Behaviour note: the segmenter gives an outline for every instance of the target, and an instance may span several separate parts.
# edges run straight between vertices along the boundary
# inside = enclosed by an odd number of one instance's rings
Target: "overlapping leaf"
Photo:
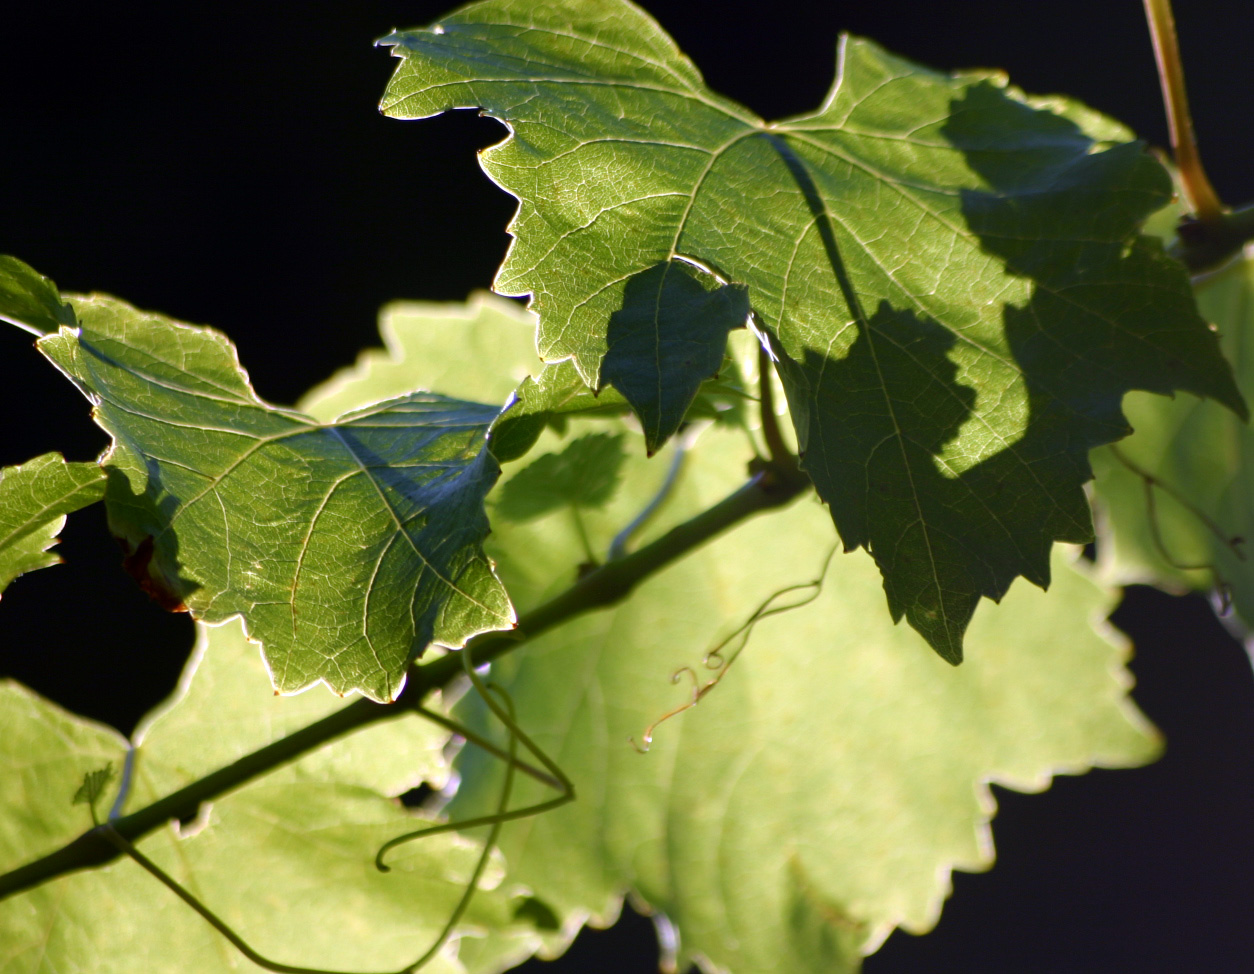
[[[1227,589],[1247,631],[1254,626],[1254,460],[1254,430],[1214,403],[1185,396],[1170,400],[1134,394],[1123,406],[1136,432],[1115,451],[1095,451],[1096,488],[1105,527],[1098,550],[1105,574],[1115,582],[1149,582],[1180,588]],[[1234,366],[1238,382],[1247,399],[1254,396],[1254,358],[1249,350],[1254,337],[1254,261],[1246,258],[1197,285],[1199,311],[1218,328],[1221,344]]]
[[[1053,773],[1142,763],[1156,750],[1125,695],[1124,650],[1090,628],[1115,601],[1057,557],[1052,592],[1019,587],[973,622],[969,664],[954,672],[881,614],[865,611],[879,585],[869,561],[837,556],[816,602],[760,623],[729,674],[692,710],[656,727],[650,753],[639,755],[629,742],[715,675],[702,655],[775,591],[819,577],[825,554],[813,544],[825,517],[815,504],[804,502],[749,523],[648,582],[623,606],[568,625],[494,666],[493,679],[512,693],[521,725],[572,775],[579,800],[542,818],[510,825],[501,839],[510,877],[565,914],[612,918],[625,889],[665,914],[679,931],[680,959],[739,974],[848,971],[897,924],[920,933],[936,922],[951,868],[978,869],[990,865],[988,779],[1026,791],[1044,788]],[[488,546],[521,606],[548,595],[556,577],[569,581],[583,548],[564,518],[556,515],[528,526],[501,521]],[[691,456],[663,524],[698,510],[729,490],[744,447],[709,432]],[[594,547],[601,547],[656,487],[652,472],[636,464],[612,505],[585,518]],[[490,763],[468,749],[461,758],[462,789],[450,812],[465,817],[485,807],[499,778]],[[547,550],[560,539],[568,557],[564,573],[557,570],[558,554],[534,559],[541,537]]]
[[[40,339],[40,347],[93,401],[96,420],[114,437],[108,502],[111,528],[128,546],[130,571],[167,605],[189,607],[197,617],[213,623],[240,614],[264,649],[274,686],[294,692],[320,680],[341,694],[356,690],[378,700],[391,700],[402,686],[405,666],[431,642],[457,647],[477,632],[513,626],[513,610],[480,545],[489,527],[482,505],[500,470],[485,445],[487,430],[499,409],[425,393],[411,394],[323,422],[263,403],[254,395],[230,345],[221,334],[141,312],[111,298],[93,297],[73,301],[80,327]]]
[[[448,733],[408,711],[334,743],[206,807],[197,826],[182,834],[172,828],[146,838],[140,846],[256,947],[281,962],[348,970],[396,968],[412,960],[434,939],[458,899],[479,851],[474,842],[451,836],[435,837],[400,849],[388,876],[374,870],[373,855],[383,841],[422,825],[392,797],[425,780],[439,787],[448,775],[441,753]],[[0,968],[8,974],[132,974],[208,974],[254,968],[196,914],[134,863],[124,859],[104,869],[70,874],[0,904]],[[260,658],[237,624],[199,630],[199,643],[175,697],[145,721],[134,756],[128,811],[344,705],[326,693],[276,698],[265,688]],[[84,776],[108,764],[120,771],[128,744],[113,731],[67,713],[12,683],[0,686],[0,790],[13,799],[0,822],[0,871],[49,851],[90,827],[89,813],[70,802]],[[425,970],[460,974],[457,937],[480,939],[490,927],[494,950],[507,958],[535,950],[539,935],[512,917],[524,899],[490,888],[477,896],[453,941]],[[499,861],[489,872],[489,887],[500,877]],[[119,778],[99,806],[106,812]]]
[[[51,453],[33,459],[19,466],[0,468],[0,592],[19,574],[59,563],[59,558],[47,551],[55,542],[68,514],[100,500],[105,494],[105,474],[96,463],[67,463],[58,453]]]
[[[836,557],[816,603],[761,623],[729,676],[694,709],[658,727],[652,751],[640,756],[627,741],[690,696],[689,676],[669,679],[683,665],[704,681],[717,672],[702,666],[702,654],[779,588],[812,580],[822,569],[824,515],[815,503],[805,501],[747,524],[649,581],[624,606],[573,622],[493,665],[493,682],[509,687],[522,725],[574,777],[578,800],[560,811],[505,827],[506,890],[517,884],[554,909],[569,935],[578,920],[610,921],[629,888],[677,923],[681,953],[742,974],[776,970],[830,972],[856,969],[860,953],[896,924],[924,930],[936,919],[950,867],[981,868],[990,862],[988,779],[1031,790],[1045,787],[1051,773],[1144,762],[1155,752],[1153,737],[1126,698],[1125,650],[1089,627],[1113,602],[1059,556],[1054,591],[1019,590],[973,624],[971,663],[955,672],[929,654],[912,634],[865,610],[879,583],[864,559]],[[532,522],[498,519],[488,546],[519,605],[531,607],[569,586],[585,556],[581,529],[558,509]],[[658,534],[735,487],[749,453],[742,436],[714,429],[703,433],[650,530]],[[624,464],[621,487],[583,510],[583,529],[598,554],[655,497],[666,471],[638,456]],[[459,759],[463,787],[449,813],[461,817],[484,810],[500,781],[493,763],[468,746]],[[506,969],[513,957],[476,941],[459,955],[475,974]],[[406,355],[411,383],[431,385],[439,365],[414,344]],[[369,369],[339,388],[343,408],[375,398]],[[524,465],[499,491],[524,493],[533,479]],[[532,463],[564,446],[549,433]],[[495,372],[514,369],[505,352],[490,361]],[[543,508],[547,486],[541,479],[535,500]],[[490,348],[481,331],[465,339]]]
[[[512,137],[480,157],[490,176],[520,200],[511,250],[495,284],[506,295],[531,294],[545,359],[570,357],[590,385],[614,375],[614,320],[651,321],[653,350],[703,334],[706,322],[673,317],[657,267],[709,268],[711,278],[747,286],[750,304],[777,354],[805,462],[847,548],[866,546],[879,564],[893,618],[905,616],[947,660],[961,658],[962,634],[981,595],[999,600],[1017,574],[1046,585],[1053,540],[1087,540],[1092,530],[1081,486],[1090,475],[1087,450],[1127,433],[1119,402],[1128,389],[1191,391],[1245,409],[1212,336],[1194,310],[1185,275],[1136,228],[1170,193],[1167,175],[1137,144],[1104,144],[1114,127],[1072,105],[1036,108],[994,76],[946,77],[893,57],[865,40],[843,40],[838,80],[819,112],[771,124],[706,88],[697,70],[653,21],[626,0],[585,0],[573,6],[490,0],[460,9],[429,29],[398,32],[383,40],[402,60],[382,102],[388,114],[421,118],[455,107],[478,107],[509,124]],[[670,373],[633,354],[633,381],[646,385]],[[650,429],[656,407],[635,401]]]

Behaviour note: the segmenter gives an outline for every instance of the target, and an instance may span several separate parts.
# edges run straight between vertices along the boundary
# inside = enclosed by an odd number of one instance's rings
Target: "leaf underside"
[[[438,788],[448,780],[443,751],[449,732],[407,710],[284,766],[203,807],[203,821],[160,829],[139,842],[141,850],[192,890],[253,946],[279,962],[337,970],[398,969],[432,942],[460,896],[480,847],[475,837],[437,836],[399,849],[387,876],[375,870],[373,856],[380,843],[424,824],[395,797],[425,781]],[[103,868],[75,872],[0,903],[0,969],[9,974],[222,974],[253,968],[207,923],[133,862],[124,859]],[[198,643],[175,694],[140,723],[131,764],[128,813],[344,706],[328,693],[276,698],[265,686],[260,657],[238,624],[198,628]],[[127,759],[127,741],[108,728],[69,714],[12,682],[0,682],[0,794],[21,796],[0,820],[0,871],[61,846],[91,827],[91,817],[71,800],[84,775],[109,763],[118,769]],[[519,956],[535,950],[542,934],[513,918],[526,898],[498,886],[500,862],[496,859],[457,932],[478,940],[485,928],[499,956]],[[455,940],[423,972],[463,974]],[[116,779],[99,798],[102,813],[116,797]]]
[[[505,295],[530,295],[545,359],[570,357],[587,384],[597,387],[613,369],[615,321],[633,321],[632,383],[676,381],[668,348],[696,337],[709,348],[709,320],[677,313],[665,288],[646,286],[676,261],[747,289],[749,305],[776,355],[807,469],[847,548],[866,547],[876,558],[893,618],[905,616],[946,660],[961,659],[963,633],[981,596],[999,600],[1017,575],[1047,585],[1051,542],[1092,537],[1082,485],[1091,475],[1087,451],[1128,433],[1119,401],[1130,388],[1211,396],[1244,416],[1244,404],[1213,337],[1194,310],[1185,273],[1137,229],[1171,192],[1167,175],[1137,144],[1103,143],[1116,127],[1064,101],[1039,110],[993,75],[943,76],[887,54],[864,39],[843,39],[838,79],[820,110],[772,124],[706,88],[697,70],[653,20],[624,0],[589,0],[574,7],[491,0],[463,8],[430,28],[395,33],[382,40],[401,60],[381,105],[388,114],[412,119],[470,106],[509,124],[511,137],[480,156],[488,175],[519,200],[511,248],[494,286]],[[646,431],[662,411],[635,397]]]
[[[128,566],[146,588],[170,607],[188,607],[197,618],[214,623],[242,614],[252,637],[261,642],[276,690],[293,693],[321,680],[337,693],[356,691],[385,702],[400,692],[407,663],[433,642],[456,647],[478,632],[513,627],[514,611],[480,546],[489,529],[483,503],[500,470],[484,444],[498,408],[418,392],[320,423],[298,412],[264,404],[252,391],[229,343],[221,334],[136,310],[114,299],[96,296],[72,301],[80,326],[40,339],[39,347],[95,403],[94,418],[113,437],[107,502],[111,529],[129,550]]]
[[[856,970],[860,955],[896,924],[920,933],[936,920],[951,867],[982,868],[990,863],[988,779],[1030,791],[1046,787],[1050,773],[1143,763],[1157,751],[1152,732],[1126,698],[1125,648],[1095,634],[1087,621],[1108,612],[1114,596],[1095,587],[1057,554],[1055,590],[1048,595],[1025,587],[974,621],[970,664],[957,672],[926,652],[912,633],[867,610],[880,582],[866,559],[835,557],[817,602],[763,621],[727,677],[692,710],[656,727],[652,751],[640,756],[627,740],[691,697],[685,666],[703,682],[717,675],[702,656],[776,590],[816,578],[831,541],[816,544],[827,515],[804,499],[790,508],[746,523],[648,581],[623,605],[576,619],[493,664],[492,683],[509,689],[520,725],[574,778],[578,800],[558,811],[504,827],[505,890],[524,890],[555,914],[561,930],[545,957],[560,949],[589,915],[598,925],[611,922],[626,891],[675,923],[681,956],[742,974],[782,970],[831,974]],[[531,609],[568,587],[586,558],[585,540],[601,556],[624,527],[655,502],[666,467],[628,450],[615,483],[582,492],[581,527],[550,501],[553,478],[529,473],[586,440],[621,434],[623,423],[594,419],[581,423],[580,438],[545,433],[532,456],[508,469],[496,497],[516,493],[520,508],[548,510],[524,521],[498,517],[486,546],[519,606]],[[660,509],[632,541],[643,545],[736,488],[750,450],[740,431],[716,427],[701,433]],[[438,337],[429,355],[417,330],[395,351],[405,378],[372,360],[339,389],[341,409],[370,402],[394,380],[443,392]],[[501,774],[496,760],[467,745],[456,761],[463,783],[449,814],[454,821],[493,809]],[[496,375],[529,367],[531,348],[521,347],[521,365],[491,319],[468,326],[461,341],[496,351],[480,363]],[[463,939],[458,958],[475,974],[506,970],[520,958],[490,940]],[[503,746],[502,731],[469,694],[459,705],[461,716]],[[518,780],[516,803],[551,797],[552,791]]]
[[[60,559],[47,551],[54,544],[68,514],[101,500],[105,493],[105,473],[96,463],[68,463],[56,452],[33,459],[22,465],[0,469],[0,591],[4,590],[13,579],[26,572],[56,564]]]

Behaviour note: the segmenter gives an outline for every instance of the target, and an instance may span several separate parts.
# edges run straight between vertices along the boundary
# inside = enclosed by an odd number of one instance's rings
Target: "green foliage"
[[[72,309],[62,301],[59,293],[53,283],[20,260],[8,255],[0,255],[0,318],[38,335],[54,332],[63,326],[73,327],[75,323]]]
[[[1062,115],[1034,107],[994,76],[944,77],[849,37],[842,42],[838,80],[816,113],[770,124],[706,88],[697,70],[655,22],[625,0],[589,0],[574,10],[514,0],[490,0],[462,8],[427,29],[395,33],[382,40],[402,59],[381,105],[387,114],[418,119],[456,107],[477,107],[509,124],[512,137],[480,156],[487,173],[521,202],[510,228],[515,240],[494,286],[504,294],[532,294],[542,357],[571,357],[587,382],[647,387],[672,381],[660,335],[701,344],[714,328],[702,314],[686,317],[664,283],[692,267],[667,270],[680,259],[747,288],[749,301],[777,356],[806,468],[829,507],[846,548],[867,546],[881,569],[893,619],[904,616],[951,663],[961,660],[963,633],[981,595],[999,601],[1017,574],[1045,587],[1052,541],[1089,541],[1092,529],[1082,485],[1090,476],[1088,449],[1127,434],[1119,400],[1129,389],[1207,394],[1245,416],[1244,405],[1212,336],[1194,311],[1185,272],[1137,232],[1139,223],[1167,200],[1171,185],[1162,168],[1135,144],[1105,144],[1112,127],[1079,108]],[[658,404],[629,394],[647,432],[658,427]],[[616,322],[632,322],[629,361],[617,360]]]
[[[137,835],[136,846],[251,944],[281,963],[333,969],[397,968],[452,930],[429,971],[487,974],[561,951],[585,921],[609,922],[629,894],[677,929],[674,963],[744,973],[848,972],[897,926],[920,933],[935,924],[952,872],[991,864],[989,781],[1038,791],[1056,774],[1151,761],[1155,732],[1127,699],[1126,646],[1094,626],[1114,604],[1112,583],[1231,584],[1241,618],[1254,619],[1254,578],[1231,534],[1248,535],[1251,264],[1241,262],[1200,287],[1200,316],[1183,268],[1141,226],[1170,189],[1164,169],[1112,121],[1066,99],[1030,99],[990,73],[947,77],[887,54],[870,42],[845,38],[837,81],[816,113],[770,124],[708,88],[662,29],[627,0],[489,0],[383,41],[402,59],[383,101],[388,113],[409,118],[477,106],[511,127],[483,166],[520,204],[496,287],[532,310],[485,294],[464,305],[397,304],[384,309],[382,349],[312,390],[294,410],[263,403],[224,336],[102,297],[64,297],[41,275],[14,258],[0,258],[0,317],[39,336],[38,348],[80,388],[113,443],[98,463],[67,464],[57,453],[0,471],[0,589],[48,555],[67,514],[103,497],[129,570],[165,607],[190,609],[199,639],[176,692],[128,740],[10,683],[0,684],[0,970],[217,973],[249,966],[205,921],[129,858],[76,860],[102,836]],[[396,799],[422,784],[438,792],[461,780],[445,815],[493,827],[517,777],[498,846],[431,813],[411,813]],[[1098,450],[1102,575],[1054,541],[1087,541],[1089,450],[1138,431],[1116,452]],[[538,817],[517,812],[572,778],[578,800]],[[461,695],[456,676],[491,658],[492,695]],[[374,869],[375,852],[390,839],[438,826],[389,856],[390,875]],[[481,861],[490,867],[464,916],[459,911]],[[776,429],[779,382],[793,433]]]
[[[1017,589],[973,625],[971,660],[956,672],[928,653],[915,635],[866,610],[878,587],[874,571],[860,558],[836,558],[816,603],[760,623],[736,668],[693,710],[659,726],[647,756],[632,749],[647,727],[719,672],[703,664],[703,653],[774,590],[815,577],[823,561],[823,512],[804,500],[786,511],[751,522],[650,580],[623,606],[577,620],[493,665],[493,679],[509,689],[522,727],[573,776],[578,800],[539,819],[507,824],[502,839],[509,884],[532,891],[568,925],[587,915],[608,923],[628,890],[677,924],[686,961],[699,956],[734,971],[856,971],[859,956],[899,924],[921,933],[936,921],[950,868],[980,869],[990,864],[988,779],[1029,791],[1046,787],[1052,772],[1140,764],[1156,754],[1154,735],[1126,698],[1125,648],[1094,632],[1089,620],[1109,612],[1113,600],[1059,554],[1053,592]],[[552,434],[498,492],[548,512],[525,522],[498,517],[487,546],[512,596],[524,611],[569,586],[584,555],[584,537],[559,504],[548,504],[554,460],[609,437],[596,433],[561,444]],[[733,489],[750,453],[745,436],[715,428],[701,438],[642,544]],[[663,472],[639,456],[624,461],[621,485],[587,505],[582,519],[593,548],[601,553],[657,492]],[[468,747],[458,762],[464,783],[449,813],[463,819],[490,810],[500,785],[498,761]],[[438,358],[425,354],[417,331],[393,354],[406,362],[411,386],[438,387]],[[465,343],[503,350],[491,359],[493,372],[514,372],[509,342],[484,340],[497,323],[482,317],[466,328]],[[343,408],[373,400],[377,392],[368,364],[336,389]],[[490,725],[477,698],[467,696],[458,707],[482,734]],[[499,971],[505,961],[481,948],[474,970]],[[522,783],[519,803],[548,797],[544,786]]]
[[[445,834],[406,847],[391,860],[395,872],[384,875],[373,868],[374,850],[391,836],[421,824],[393,798],[425,780],[440,788],[449,774],[441,753],[448,733],[412,714],[402,714],[300,760],[202,809],[199,821],[161,830],[140,844],[143,851],[192,890],[258,948],[280,961],[356,969],[400,967],[434,939],[456,901],[479,851],[473,839]],[[62,711],[14,683],[0,685],[0,778],[6,796],[21,796],[0,820],[0,869],[10,868],[79,834],[92,820],[70,800],[85,774],[107,763],[129,766],[130,790],[123,809],[147,802],[342,706],[327,693],[278,698],[269,693],[260,657],[237,625],[198,629],[198,644],[175,696],[142,722],[133,754],[115,732]],[[107,971],[118,974],[207,974],[252,968],[201,919],[133,863],[124,859],[98,871],[73,873],[18,898],[0,902],[0,969],[10,974]],[[534,951],[536,937],[510,919],[525,898],[501,890],[499,858],[492,867],[488,889],[478,895],[459,934],[491,927],[500,957]],[[464,971],[449,948],[427,970],[447,974]]]
[[[565,507],[586,508],[602,507],[612,497],[619,480],[624,456],[621,434],[596,433],[573,440],[559,453],[547,453],[538,457],[505,484],[495,508],[498,515],[509,520],[526,521]]]
[[[66,515],[100,500],[105,494],[105,473],[95,463],[67,463],[59,454],[51,453],[34,459],[20,466],[0,468],[0,592],[19,574],[59,563],[58,557],[48,552],[65,523]]]
[[[433,641],[456,647],[478,632],[512,627],[514,611],[480,548],[489,527],[482,503],[500,472],[484,441],[498,408],[415,392],[320,424],[297,412],[270,406],[255,397],[228,341],[218,333],[138,311],[113,299],[93,297],[73,301],[80,327],[42,338],[38,347],[96,403],[95,418],[115,441],[107,461],[112,475],[107,501],[111,528],[127,547],[132,573],[167,605],[185,606],[210,623],[243,613],[252,635],[262,642],[276,690],[293,693],[321,680],[339,694],[355,691],[386,702],[400,690],[406,665]]]
[[[1099,506],[1109,528],[1109,541],[1102,551],[1105,576],[1115,583],[1148,582],[1178,589],[1226,589],[1247,632],[1254,624],[1254,566],[1248,545],[1254,540],[1253,481],[1254,434],[1249,426],[1213,403],[1185,396],[1171,400],[1140,395],[1128,397],[1124,408],[1136,432],[1114,452],[1106,450],[1094,453]],[[1254,364],[1248,349],[1254,330],[1254,261],[1244,258],[1198,284],[1197,295],[1200,313],[1217,327],[1222,346],[1235,367],[1238,384],[1247,399],[1254,397]]]

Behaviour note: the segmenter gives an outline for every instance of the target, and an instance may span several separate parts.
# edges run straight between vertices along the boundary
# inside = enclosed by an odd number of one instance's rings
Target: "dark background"
[[[391,28],[429,22],[448,8],[434,2],[260,2],[230,13],[220,4],[69,4],[51,1],[6,8],[0,35],[0,252],[16,254],[69,290],[99,290],[229,333],[262,396],[285,404],[376,340],[375,311],[390,298],[458,299],[489,283],[504,251],[513,203],[480,173],[473,152],[502,138],[502,127],[466,111],[419,123],[384,120],[374,109],[392,65],[369,41]],[[867,972],[1246,971],[1254,969],[1254,759],[1254,683],[1247,658],[1202,602],[1135,588],[1114,618],[1137,642],[1135,699],[1168,736],[1167,755],[1154,767],[1061,779],[1041,797],[998,791],[997,866],[990,874],[955,876],[956,892],[934,934],[922,939],[897,933],[867,964]],[[830,86],[837,30],[852,30],[935,67],[998,66],[1028,91],[1070,93],[1128,123],[1153,144],[1166,139],[1147,31],[1136,0],[1056,0],[1050,3],[892,0],[864,3],[655,1],[650,7],[717,87],[769,118],[813,109]],[[99,506],[72,517],[59,550],[68,564],[19,579],[0,603],[0,671],[124,731],[173,685],[192,636],[188,618],[163,614],[119,570]],[[1249,133],[1254,106],[1254,59],[1247,54],[1254,13],[1247,5],[1194,2],[1177,10],[1202,149],[1218,191],[1231,204],[1254,199]],[[25,332],[0,329],[0,465],[56,449],[77,460],[92,459],[106,444],[76,392],[35,353]],[[611,932],[584,934],[568,958],[538,970],[650,972],[657,962],[648,922],[631,916]]]

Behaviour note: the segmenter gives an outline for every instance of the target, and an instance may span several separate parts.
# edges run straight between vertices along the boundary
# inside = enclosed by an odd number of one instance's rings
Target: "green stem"
[[[646,579],[753,514],[786,505],[809,487],[809,479],[794,468],[766,466],[730,496],[636,551],[593,571],[557,597],[520,618],[517,630],[509,633],[488,633],[475,638],[465,648],[477,666],[503,655],[542,633],[584,613],[616,603]],[[461,673],[461,661],[452,653],[427,663],[411,667],[408,683],[394,706],[361,699],[301,730],[268,745],[111,824],[118,835],[133,843],[173,819],[194,819],[202,803],[218,797],[341,736],[386,719],[422,702],[431,691],[446,686]],[[94,829],[57,850],[0,877],[0,900],[70,872],[103,865],[119,857],[119,849]]]
[[[1216,222],[1223,216],[1225,209],[1205,173],[1198,150],[1185,88],[1183,69],[1170,0],[1143,0],[1151,34],[1169,126],[1171,142],[1185,195],[1197,220],[1203,223]]]

